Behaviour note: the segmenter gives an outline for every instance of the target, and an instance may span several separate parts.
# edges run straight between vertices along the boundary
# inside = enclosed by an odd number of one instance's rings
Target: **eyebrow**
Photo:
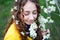
[[[33,10],[33,12],[36,11],[38,10]],[[27,12],[31,12],[29,11],[24,11]]]

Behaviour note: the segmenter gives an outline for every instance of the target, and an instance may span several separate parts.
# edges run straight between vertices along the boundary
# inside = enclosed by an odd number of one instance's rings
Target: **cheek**
[[[24,15],[22,13],[18,15],[19,18],[22,22],[24,19]]]
[[[24,21],[28,21],[28,16],[24,16]]]
[[[37,15],[34,15],[34,19],[38,18],[37,17]]]

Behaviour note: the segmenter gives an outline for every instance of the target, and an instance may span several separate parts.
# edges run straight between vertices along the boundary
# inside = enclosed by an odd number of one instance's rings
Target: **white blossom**
[[[49,5],[47,9],[49,14],[50,12],[51,14],[52,10],[51,5],[50,7]]]
[[[18,0],[15,0],[16,3]]]
[[[18,24],[18,22],[20,21],[16,20],[16,24]]]
[[[24,32],[19,32],[23,35],[25,35]]]
[[[48,1],[50,0],[45,0]]]
[[[51,19],[50,19],[48,23],[53,23],[55,21]]]
[[[47,39],[50,38],[50,34],[47,34]]]
[[[41,14],[39,18],[40,19],[38,19],[41,24],[47,23],[48,21],[48,19],[44,18]]]
[[[50,18],[52,17],[47,17],[48,21],[48,23],[53,23],[55,21]]]
[[[41,9],[45,8],[43,7],[45,6],[41,6]]]
[[[17,10],[17,6],[14,6],[14,9]]]
[[[50,19],[52,17],[47,17],[47,19]]]
[[[56,7],[52,5],[53,6],[48,6],[48,10],[52,11],[51,12],[56,10]]]
[[[48,35],[43,35],[43,39],[41,40],[44,40],[50,38],[50,34],[46,34]]]
[[[46,30],[45,25],[46,22],[47,24],[48,20],[49,19],[44,18],[41,14],[40,17],[38,19],[40,23],[41,28],[42,26],[41,30],[44,31]]]
[[[55,1],[53,0],[49,2],[51,3],[49,4],[55,4]]]
[[[12,15],[12,18],[15,19],[15,17],[16,16]]]
[[[56,7],[55,6],[51,6],[51,11],[54,11],[55,13]]]
[[[37,26],[35,22],[33,22],[30,27],[29,29],[30,33],[30,35],[34,40],[37,36],[37,32],[36,34],[37,28]]]
[[[47,8],[44,8],[44,12],[47,13],[48,13],[48,12]]]
[[[37,29],[37,26],[35,22],[33,23],[32,23],[30,27],[33,29]]]
[[[34,40],[37,36],[37,33],[33,30],[30,31],[30,35]]]
[[[12,13],[13,9],[13,7],[11,10]]]
[[[48,36],[44,35],[42,40],[46,39],[47,37]]]
[[[44,40],[50,38],[50,30],[48,28],[47,31],[43,33],[43,39],[41,40]]]
[[[45,25],[46,24],[40,24],[40,26],[42,26],[41,30],[44,31],[46,30]]]
[[[47,13],[47,14],[52,12],[53,10],[55,13],[56,7],[52,6],[48,6],[47,8],[44,8],[44,12]]]
[[[48,14],[49,13],[51,13],[51,7],[49,5],[48,8],[44,8],[44,12]]]

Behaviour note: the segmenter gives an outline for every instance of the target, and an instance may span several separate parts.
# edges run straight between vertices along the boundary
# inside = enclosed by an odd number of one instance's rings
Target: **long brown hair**
[[[24,36],[20,34],[22,38],[22,40],[26,40],[27,36],[26,37],[25,27],[23,26],[25,26],[21,17],[20,19],[18,15],[20,15],[23,10],[23,8],[22,8],[26,3],[28,0],[21,0],[17,0],[17,3],[15,0],[14,5],[15,6],[17,6],[17,9],[13,9],[12,14],[13,15],[15,16],[15,19],[11,18],[8,24],[7,23],[7,27],[6,30],[4,34],[6,34],[7,31],[10,26],[14,21],[15,23],[15,20],[19,20],[19,24],[17,24],[17,28],[19,31],[19,32],[23,31],[25,34],[25,36]],[[38,20],[39,15],[40,11],[40,8],[38,0],[29,0],[30,1],[34,3],[35,3],[35,6],[36,4],[38,14],[36,20],[35,21],[38,27],[36,40],[42,40],[41,28],[40,30],[39,26],[40,24]],[[27,40],[28,40],[28,39],[27,38]]]

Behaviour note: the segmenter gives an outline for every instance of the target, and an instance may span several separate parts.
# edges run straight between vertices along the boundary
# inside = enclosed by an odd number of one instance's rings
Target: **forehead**
[[[24,11],[30,11],[37,10],[36,5],[32,2],[28,1],[24,6],[24,8],[23,6]]]

